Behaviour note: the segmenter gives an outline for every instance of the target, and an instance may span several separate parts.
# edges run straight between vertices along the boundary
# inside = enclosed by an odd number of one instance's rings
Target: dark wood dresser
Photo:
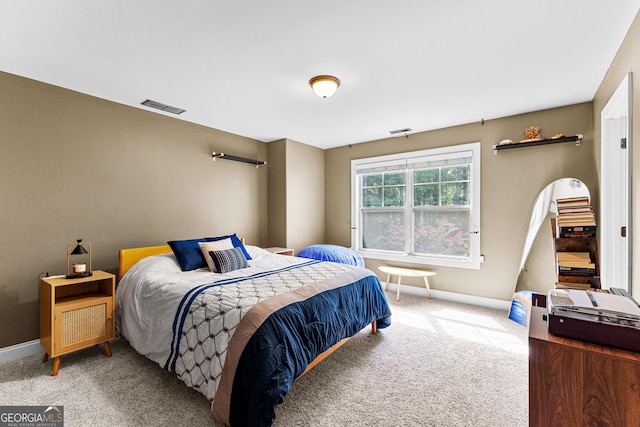
[[[542,307],[532,307],[529,336],[529,427],[544,427],[561,426],[572,427],[595,426],[640,426],[640,354],[628,351],[556,336],[548,333],[547,322],[543,318],[548,309]]]

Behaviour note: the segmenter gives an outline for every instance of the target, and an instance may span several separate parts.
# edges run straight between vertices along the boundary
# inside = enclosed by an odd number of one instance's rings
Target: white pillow
[[[210,251],[218,251],[222,250],[233,249],[233,246],[231,238],[228,238],[220,240],[207,242],[198,242],[198,244],[210,271],[214,272],[218,272],[209,252]]]
[[[253,259],[259,258],[260,257],[264,255],[271,255],[273,254],[260,247],[255,246],[251,245],[244,245],[247,252],[251,257]]]

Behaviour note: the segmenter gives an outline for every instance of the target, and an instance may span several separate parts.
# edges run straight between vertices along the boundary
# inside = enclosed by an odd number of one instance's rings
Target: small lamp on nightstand
[[[87,242],[82,242],[82,239],[77,239],[77,243],[70,243],[67,247],[67,272],[66,279],[87,277],[92,276],[92,259],[91,244]],[[70,261],[71,256],[83,255],[88,253],[88,268],[86,262],[79,262],[72,265]],[[88,252],[84,246],[88,246]],[[71,249],[75,244],[75,248]]]

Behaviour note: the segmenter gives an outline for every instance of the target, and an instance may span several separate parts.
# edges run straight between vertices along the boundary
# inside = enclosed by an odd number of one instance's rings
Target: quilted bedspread
[[[244,274],[223,275],[207,273],[175,274],[161,275],[162,268],[135,266],[119,285],[117,296],[117,321],[119,329],[135,349],[174,373],[189,386],[200,391],[212,401],[212,412],[219,421],[231,426],[267,426],[273,424],[277,404],[281,403],[296,377],[303,373],[309,363],[318,355],[342,339],[353,335],[375,320],[380,329],[389,325],[390,313],[385,296],[376,275],[367,269],[341,264],[273,255],[278,258],[258,257]],[[168,263],[166,255],[159,263]]]

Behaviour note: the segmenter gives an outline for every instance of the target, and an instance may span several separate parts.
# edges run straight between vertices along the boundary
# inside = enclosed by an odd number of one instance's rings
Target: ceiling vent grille
[[[155,101],[148,99],[141,103],[141,104],[146,106],[175,114],[180,114],[186,111],[187,110],[171,106]]]
[[[393,136],[406,136],[406,137],[412,132],[412,128],[408,128],[407,126],[407,128],[392,130],[388,132]]]

